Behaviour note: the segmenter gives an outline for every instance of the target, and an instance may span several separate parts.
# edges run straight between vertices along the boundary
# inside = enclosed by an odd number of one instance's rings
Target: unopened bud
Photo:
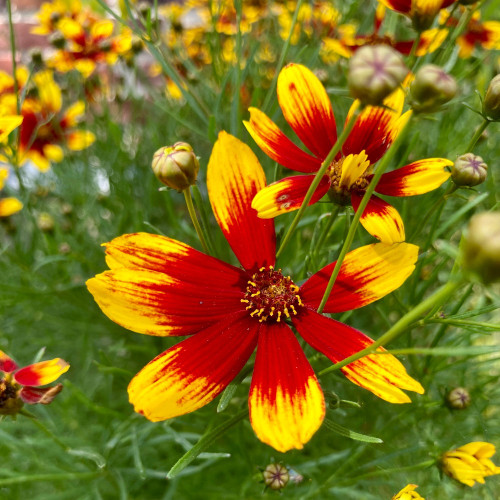
[[[39,229],[43,232],[44,232],[48,233],[53,231],[55,226],[55,223],[53,218],[49,213],[45,212],[41,212],[38,217],[37,220],[37,224]]]
[[[470,404],[471,400],[469,392],[465,388],[461,387],[456,387],[449,392],[446,398],[446,401],[449,407],[453,409],[463,409],[467,408]]]
[[[266,486],[273,490],[280,490],[284,488],[287,484],[290,478],[288,470],[285,466],[277,463],[272,463],[266,467],[262,473],[263,479]]]
[[[59,31],[54,31],[48,38],[49,43],[54,47],[58,49],[62,49],[64,48],[66,44],[66,40],[63,34]]]
[[[500,212],[485,212],[473,216],[470,220],[464,242],[463,247],[463,264],[466,269],[474,273],[485,283],[491,283],[500,280]]]
[[[428,64],[421,67],[417,72],[410,88],[412,107],[416,112],[430,112],[437,111],[441,106],[449,101],[456,95],[458,88],[455,79],[444,71],[441,67],[432,64]]]
[[[176,142],[173,146],[163,147],[155,152],[152,163],[152,168],[156,176],[161,182],[169,187],[179,191],[183,191],[196,182],[197,176],[199,169],[199,162],[190,145],[184,142]]]
[[[452,168],[452,172],[451,176],[454,183],[459,186],[475,186],[485,181],[487,174],[488,167],[481,157],[467,152],[466,154],[459,156],[456,160]]]
[[[358,50],[351,58],[349,62],[348,83],[351,94],[365,104],[378,105],[402,83],[408,72],[408,68],[405,65],[402,57],[397,51],[386,45],[366,45]]]
[[[489,118],[495,121],[500,121],[500,74],[497,74],[491,81],[487,90],[483,104],[483,111],[485,115]]]

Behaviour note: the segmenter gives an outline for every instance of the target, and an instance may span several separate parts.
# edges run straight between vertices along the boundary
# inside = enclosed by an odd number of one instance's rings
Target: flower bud
[[[454,78],[448,74],[440,67],[432,64],[428,64],[423,66],[418,70],[410,87],[411,100],[413,109],[417,112],[431,112],[436,111],[444,104],[451,100],[457,94],[457,84]]]
[[[55,222],[54,219],[49,213],[45,212],[42,212],[38,215],[37,220],[37,225],[38,227],[42,232],[49,233],[53,231],[55,226]]]
[[[467,153],[458,157],[453,165],[451,177],[455,184],[459,186],[475,186],[485,181],[487,174],[488,167],[481,157],[471,153]]]
[[[176,142],[173,146],[163,147],[155,152],[152,163],[152,168],[157,178],[164,184],[180,192],[188,188],[196,182],[197,176],[199,169],[199,162],[190,145],[184,142]]]
[[[48,40],[50,44],[54,47],[58,49],[62,49],[64,48],[66,44],[66,40],[63,34],[59,31],[55,31],[49,36]]]
[[[272,463],[267,466],[262,473],[265,485],[273,490],[280,490],[284,488],[287,484],[290,479],[288,469],[284,466],[280,464],[276,463]]]
[[[491,81],[487,90],[483,104],[483,112],[491,119],[495,121],[500,121],[500,74],[497,74]]]
[[[446,397],[446,401],[448,406],[453,409],[463,409],[467,408],[470,404],[471,400],[469,392],[465,388],[461,387],[456,387],[450,391]]]
[[[463,246],[463,264],[466,269],[473,272],[485,283],[491,283],[500,280],[500,212],[484,212],[471,217],[468,227]]]
[[[386,45],[367,45],[356,51],[349,61],[348,83],[351,94],[365,104],[378,105],[402,83],[408,72],[408,68],[405,65],[402,57],[397,51]]]

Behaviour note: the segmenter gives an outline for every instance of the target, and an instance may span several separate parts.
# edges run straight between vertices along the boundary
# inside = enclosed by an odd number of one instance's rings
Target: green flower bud
[[[188,143],[180,142],[176,142],[173,146],[163,147],[155,152],[152,163],[152,168],[157,178],[164,184],[180,192],[188,188],[196,182],[197,176],[199,169],[199,162],[191,147]]]
[[[49,213],[45,212],[42,212],[38,215],[37,220],[37,225],[38,227],[42,232],[49,233],[53,231],[55,227],[55,223],[54,219]]]
[[[480,278],[483,283],[491,283],[500,280],[500,212],[484,212],[473,216],[470,220],[463,247],[463,264],[466,269],[474,273]]]
[[[285,466],[277,463],[272,463],[267,466],[262,473],[263,479],[266,486],[273,490],[282,490],[287,484],[290,478],[288,470]]]
[[[500,121],[500,74],[497,74],[491,81],[487,90],[483,104],[483,111],[486,116],[495,121]]]
[[[453,165],[451,177],[455,184],[459,186],[475,186],[485,181],[487,174],[488,167],[481,157],[471,153],[467,153],[458,157]]]
[[[48,38],[49,43],[54,47],[58,49],[62,49],[64,48],[66,44],[66,40],[63,34],[59,31],[54,31]]]
[[[446,397],[446,401],[448,406],[453,409],[463,409],[467,408],[470,404],[471,400],[468,390],[462,387],[456,387],[450,391]]]
[[[441,106],[449,101],[456,95],[458,87],[455,79],[438,66],[432,64],[428,64],[423,66],[418,70],[410,87],[411,102],[413,109],[417,112],[430,112],[437,111]]]
[[[401,84],[408,73],[408,69],[405,65],[402,56],[388,45],[366,45],[358,50],[351,58],[349,62],[348,81],[349,90],[353,96],[366,104],[378,105]]]

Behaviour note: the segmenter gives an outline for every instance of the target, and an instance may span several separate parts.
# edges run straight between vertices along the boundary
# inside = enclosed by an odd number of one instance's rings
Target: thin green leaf
[[[383,443],[383,441],[379,438],[358,433],[350,430],[338,424],[327,418],[325,418],[324,423],[325,427],[329,430],[336,433],[354,440],[371,443]]]

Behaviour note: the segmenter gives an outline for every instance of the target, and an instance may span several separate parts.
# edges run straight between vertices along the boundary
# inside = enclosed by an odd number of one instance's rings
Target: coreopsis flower
[[[380,32],[382,24],[385,18],[386,6],[379,4],[376,10],[374,20],[374,25],[371,33],[365,34],[356,34],[356,28],[347,30],[345,29],[338,29],[336,38],[325,37],[322,41],[322,45],[320,55],[325,62],[333,61],[340,56],[347,58],[351,57],[358,49],[366,45],[376,45],[383,44],[388,45],[404,55],[409,55],[415,40],[400,40],[396,38],[394,34],[382,33]],[[433,28],[425,30],[421,33],[415,53],[419,57],[432,53],[440,47],[448,34],[448,29]]]
[[[78,0],[54,0],[51,2],[44,2],[40,7],[40,9],[37,14],[38,21],[38,25],[34,27],[30,32],[41,35],[49,35],[58,30],[59,23],[64,19],[67,18],[77,21],[82,20],[82,3]]]
[[[60,89],[53,78],[52,70],[45,70],[34,75],[32,79],[35,87],[27,96],[22,103],[21,112],[23,119],[19,132],[19,139],[18,158],[21,165],[30,159],[42,171],[48,170],[51,162],[61,162],[64,156],[63,145],[73,151],[78,151],[89,147],[95,140],[95,135],[88,131],[77,130],[77,126],[84,113],[85,105],[83,101],[78,101],[63,111],[62,94]],[[7,93],[0,97],[0,101],[4,110],[15,113],[16,107],[16,98],[14,94]]]
[[[415,491],[418,486],[413,484],[409,484],[404,488],[391,499],[394,500],[425,500],[419,493]]]
[[[119,57],[131,51],[132,37],[130,30],[124,30],[119,34],[114,34],[115,28],[112,20],[99,18],[87,10],[84,19],[75,20],[68,17],[63,18],[58,24],[58,31],[62,36],[61,42],[64,46],[57,51],[48,62],[49,66],[61,72],[67,72],[76,68],[86,79],[91,75],[99,63],[110,65],[115,64]]]
[[[493,475],[500,474],[500,467],[495,465],[489,458],[495,454],[496,450],[494,445],[486,442],[472,442],[454,450],[444,453],[441,460],[443,470],[447,475],[464,484],[472,487],[476,482],[484,484],[486,480],[483,478]]]
[[[289,169],[308,174],[286,178],[270,185],[258,193],[252,204],[261,218],[270,218],[299,208],[316,172],[337,140],[335,120],[331,104],[325,89],[316,76],[306,67],[296,64],[288,64],[280,73],[277,86],[279,104],[288,123],[312,154],[306,153],[292,142],[264,113],[255,108],[250,108],[250,120],[244,124],[260,148],[271,158]],[[372,176],[374,165],[385,153],[408,118],[410,112],[402,114],[404,95],[402,90],[397,90],[384,101],[386,107],[368,106],[362,111],[341,150],[333,161],[312,197],[310,204],[315,203],[327,193],[335,201],[342,204],[350,203],[356,211]],[[436,189],[449,178],[450,174],[444,167],[451,167],[452,162],[443,158],[430,158],[417,161],[383,174],[376,188],[377,193],[397,197],[418,195]],[[403,222],[395,207],[373,194],[361,218],[361,224],[375,237],[386,243],[404,241],[405,237]],[[360,105],[356,100],[351,107],[346,122]]]
[[[500,21],[482,21],[480,12],[475,10],[467,26],[461,35],[457,38],[456,42],[459,47],[459,56],[463,58],[470,58],[476,46],[481,47],[486,50],[500,50]],[[454,16],[450,16],[444,11],[440,19],[452,28],[456,27],[460,20]],[[466,9],[461,6],[462,14]]]
[[[221,132],[210,157],[207,175],[208,192],[216,219],[243,268],[236,267],[204,254],[180,242],[163,236],[141,233],[123,235],[106,244],[106,260],[110,269],[88,281],[86,285],[101,309],[111,320],[135,332],[158,336],[188,336],[188,338],[157,356],[133,378],[128,387],[129,397],[136,411],[152,421],[161,421],[191,412],[207,404],[217,397],[244,366],[257,346],[257,351],[249,397],[250,421],[258,438],[281,452],[302,447],[321,425],[325,412],[324,398],[319,383],[290,326],[289,321],[308,344],[336,362],[370,345],[372,340],[357,330],[320,314],[317,310],[334,265],[330,264],[312,276],[300,287],[275,267],[275,235],[273,221],[259,219],[250,205],[255,193],[265,186],[265,175],[256,157],[248,146],[225,132]],[[390,245],[378,243],[356,249],[347,255],[324,311],[330,313],[355,309],[379,299],[399,287],[413,271],[418,251],[416,246],[405,243]],[[402,364],[394,356],[372,354],[347,365],[342,370],[349,380],[392,403],[403,403],[411,401],[401,389],[423,393],[423,387],[407,374]]]
[[[69,364],[60,358],[56,358],[51,360],[38,362],[21,368],[6,354],[0,350],[0,372],[4,373],[0,381],[0,415],[14,415],[18,413],[25,403],[30,404],[49,404],[62,389],[62,384],[43,388],[41,387],[51,383],[56,380],[69,369]]]
[[[431,25],[439,11],[453,4],[456,0],[379,0],[379,2],[392,10],[408,16],[412,21],[413,25],[416,30],[421,31],[428,29]]]

